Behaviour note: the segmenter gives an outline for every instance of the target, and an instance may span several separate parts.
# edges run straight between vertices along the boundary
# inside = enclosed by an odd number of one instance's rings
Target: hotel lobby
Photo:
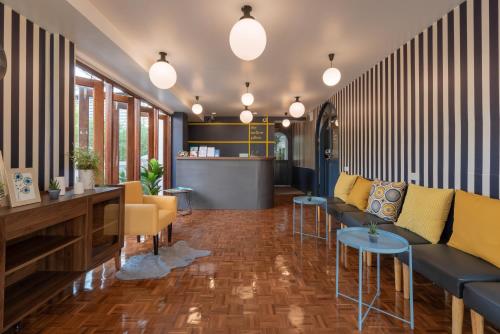
[[[0,321],[0,333],[277,333],[500,333],[500,0],[279,0],[275,1],[197,0],[0,0]]]

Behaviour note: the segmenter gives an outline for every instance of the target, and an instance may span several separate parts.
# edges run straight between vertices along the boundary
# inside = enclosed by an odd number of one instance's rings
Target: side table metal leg
[[[338,298],[339,292],[339,254],[339,241],[337,237],[336,244],[336,280],[335,285],[336,283],[336,298]]]
[[[187,196],[187,204],[188,214],[191,214],[192,213],[191,196],[191,192],[188,192],[186,198]]]
[[[412,255],[412,247],[410,244],[409,249],[409,275],[410,281],[409,285],[410,299],[410,325],[411,329],[414,329],[414,315],[413,286],[413,276]]]
[[[380,294],[380,255],[381,254],[377,253],[377,296],[381,295]]]
[[[316,232],[316,236],[319,236],[318,217],[319,206],[316,205],[315,208],[315,220]]]
[[[300,209],[300,232],[301,244],[303,240],[303,205],[301,202]]]
[[[327,243],[329,240],[329,224],[328,215],[329,217],[326,206],[325,207],[325,235]]]
[[[293,213],[292,217],[293,233],[293,237],[295,237],[296,228],[295,227],[295,221],[296,209],[296,205],[294,201],[293,206]]]
[[[363,250],[361,247],[359,250],[358,258],[359,256],[358,269],[358,285],[359,283],[358,290],[358,330],[361,331],[362,329],[362,321],[363,311],[362,306],[363,308],[362,299],[362,290],[363,292],[362,286],[363,282],[362,281],[363,269],[362,271],[363,265],[362,258]]]

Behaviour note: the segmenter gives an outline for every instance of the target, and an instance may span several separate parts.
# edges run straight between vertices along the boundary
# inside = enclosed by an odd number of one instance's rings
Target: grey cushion
[[[329,203],[328,206],[328,213],[332,215],[338,220],[342,221],[342,219],[343,215],[347,212],[360,211],[354,206],[349,204],[341,203]]]
[[[443,244],[412,245],[413,253],[413,269],[424,276],[431,281],[458,297],[462,298],[464,284],[471,282],[500,281],[500,269],[493,265],[481,259]],[[397,254],[398,258],[405,263],[408,263],[408,252]]]
[[[382,230],[390,232],[400,236],[404,238],[408,241],[410,245],[426,244],[430,243],[425,239],[415,233],[412,232],[404,228],[402,228],[391,223],[387,224],[384,224],[379,227]]]
[[[483,316],[488,321],[498,328],[500,328],[500,282],[478,282],[474,283],[469,283],[465,284],[463,295],[465,305]]]
[[[349,227],[361,227],[366,226],[370,224],[370,222],[374,222],[378,224],[386,224],[390,223],[372,214],[366,212],[358,211],[356,212],[345,212],[341,220],[342,223]]]

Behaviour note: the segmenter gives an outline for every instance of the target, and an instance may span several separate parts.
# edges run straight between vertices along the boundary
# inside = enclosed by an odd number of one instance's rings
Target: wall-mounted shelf
[[[0,333],[5,331],[42,306],[48,301],[66,291],[69,285],[87,271],[112,258],[118,259],[123,242],[124,191],[122,187],[103,187],[74,196],[71,191],[57,200],[49,200],[47,195],[43,195],[41,203],[14,208],[0,208],[0,249],[4,251],[0,255]]]

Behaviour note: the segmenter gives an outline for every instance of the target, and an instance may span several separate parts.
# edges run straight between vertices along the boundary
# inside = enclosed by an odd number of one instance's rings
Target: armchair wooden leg
[[[141,236],[139,235],[137,235],[137,242],[140,243],[141,241]]]
[[[158,234],[153,236],[153,241],[154,255],[158,255],[158,249],[159,239]]]
[[[169,244],[173,241],[172,240],[173,224],[169,224],[168,227],[168,242]]]
[[[463,325],[464,307],[463,299],[461,299],[453,295],[452,300],[452,334],[461,334]]]
[[[394,257],[394,267],[395,287],[395,291],[401,292],[402,282],[401,283],[402,276],[402,271],[401,264],[400,260],[396,257]]]
[[[409,299],[409,269],[408,265],[403,263],[402,268],[403,266],[403,285],[404,299]]]
[[[471,309],[471,315],[472,333],[475,334],[483,334],[484,332],[484,318],[480,314],[475,311]]]

